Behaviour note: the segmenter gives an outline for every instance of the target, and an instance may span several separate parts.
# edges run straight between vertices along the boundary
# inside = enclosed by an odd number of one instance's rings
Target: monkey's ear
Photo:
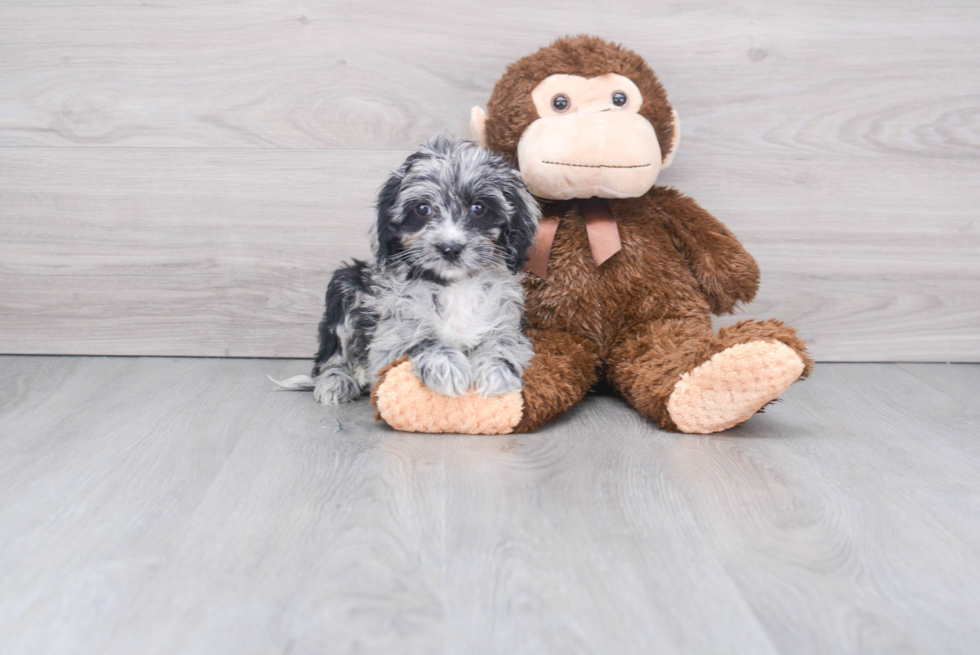
[[[481,107],[475,106],[471,109],[470,128],[473,139],[479,143],[483,147],[487,147],[486,138],[486,127],[487,115]]]
[[[677,151],[681,135],[681,130],[678,113],[672,108],[672,121],[673,129],[671,143],[661,166],[661,170],[668,168],[672,163]]]

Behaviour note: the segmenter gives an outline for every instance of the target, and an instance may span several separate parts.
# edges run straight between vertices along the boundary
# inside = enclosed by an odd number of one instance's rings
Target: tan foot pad
[[[765,405],[774,399],[799,378],[804,369],[804,362],[793,349],[778,341],[756,341],[731,346],[681,377],[675,386],[667,404],[668,413],[680,430],[687,433],[704,434],[722,431],[745,421]]]
[[[396,430],[411,432],[479,434],[510,434],[522,418],[523,401],[521,392],[517,391],[494,397],[485,397],[471,392],[464,396],[454,397],[437,394],[426,387],[414,373],[410,362],[406,361],[390,369],[376,390],[376,407],[382,419]]]

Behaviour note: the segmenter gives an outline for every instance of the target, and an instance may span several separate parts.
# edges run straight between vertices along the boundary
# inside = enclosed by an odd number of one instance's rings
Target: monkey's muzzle
[[[605,198],[629,198],[642,196],[653,186],[661,169],[661,149],[652,125],[647,119],[636,113],[612,111],[540,118],[535,120],[523,134],[518,144],[518,163],[528,189],[537,197],[556,200],[596,197]]]

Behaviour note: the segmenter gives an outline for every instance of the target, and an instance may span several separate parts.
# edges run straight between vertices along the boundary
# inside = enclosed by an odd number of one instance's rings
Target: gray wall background
[[[563,34],[586,32],[619,41],[643,54],[657,71],[681,117],[684,135],[678,157],[660,183],[680,188],[731,227],[760,262],[764,280],[758,299],[733,318],[776,316],[798,327],[820,360],[980,361],[980,4],[966,0],[930,2],[828,0],[821,2],[498,2],[198,2],[163,0],[144,6],[114,1],[23,3],[0,0],[0,353],[309,357],[315,349],[315,330],[329,273],[342,259],[366,255],[373,196],[387,173],[431,133],[447,128],[467,136],[469,108],[484,103],[506,64]]]

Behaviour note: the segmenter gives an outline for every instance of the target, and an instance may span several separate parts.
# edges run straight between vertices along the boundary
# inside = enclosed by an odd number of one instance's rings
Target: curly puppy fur
[[[311,376],[297,376],[278,384],[289,389],[313,389],[317,401],[330,404],[352,401],[370,387],[379,372],[392,362],[407,355],[423,383],[438,394],[457,396],[472,390],[484,396],[494,396],[521,389],[522,373],[534,354],[522,330],[523,302],[520,271],[535,233],[539,215],[538,206],[506,159],[470,142],[439,136],[428,142],[406,160],[381,189],[377,202],[377,220],[373,229],[374,263],[358,261],[335,272],[327,288],[325,312],[319,328],[319,348]]]

